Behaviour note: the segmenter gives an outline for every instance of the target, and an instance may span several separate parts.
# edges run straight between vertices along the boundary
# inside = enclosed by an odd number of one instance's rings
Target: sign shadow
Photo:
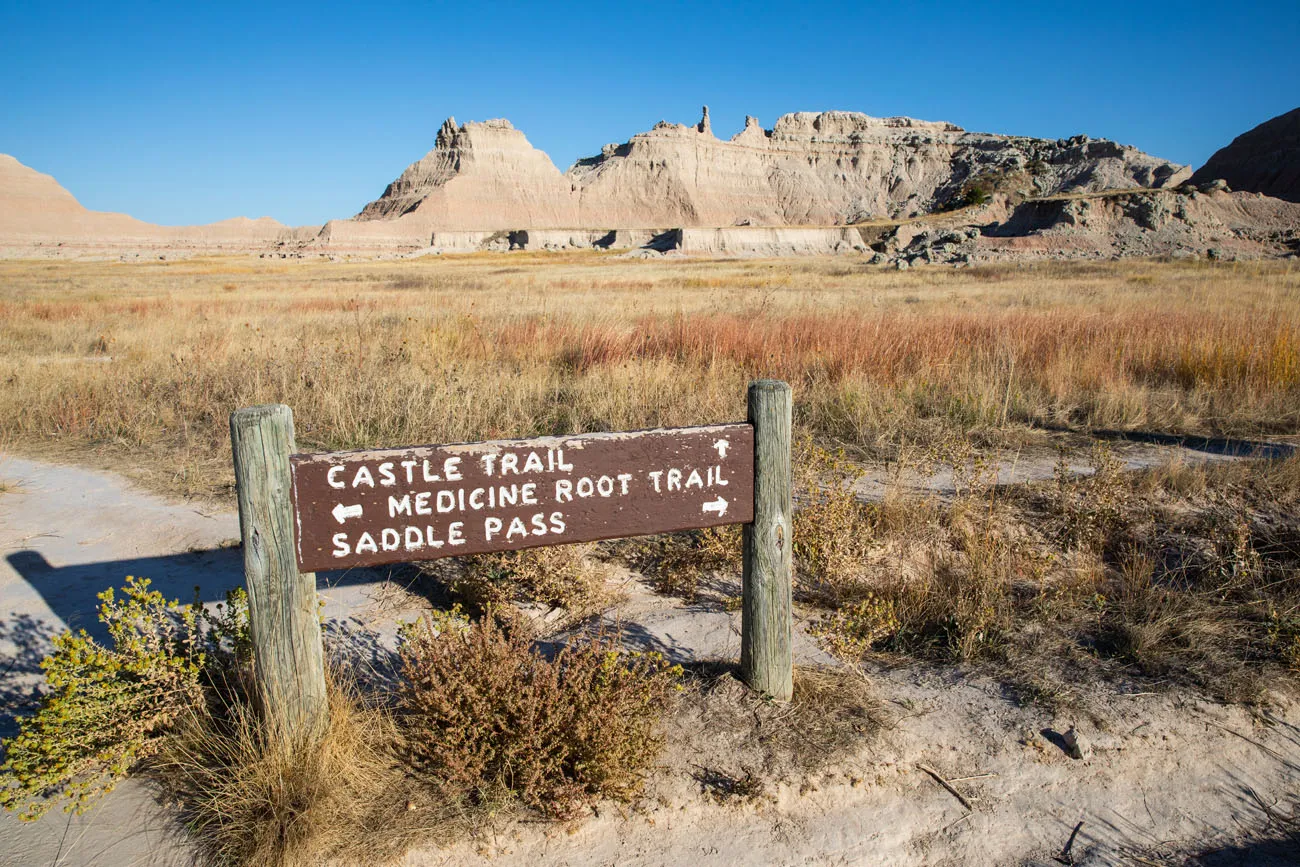
[[[175,599],[183,604],[196,601],[212,603],[224,601],[228,591],[245,585],[241,547],[232,546],[160,556],[145,557],[61,566],[52,565],[41,552],[29,549],[13,552],[6,556],[7,563],[44,601],[51,611],[73,630],[83,629],[97,640],[107,640],[107,632],[97,617],[99,594],[110,587],[120,588],[128,575],[150,579],[151,587],[159,591],[169,600]],[[317,585],[322,589],[383,581],[386,575],[379,570],[358,568],[347,571],[317,572]],[[20,615],[14,612],[5,612],[6,622]]]

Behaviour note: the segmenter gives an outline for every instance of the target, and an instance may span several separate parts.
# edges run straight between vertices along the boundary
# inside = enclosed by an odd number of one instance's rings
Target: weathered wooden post
[[[792,417],[792,394],[790,386],[782,381],[762,380],[751,383],[748,390],[748,420],[754,431],[754,520],[743,527],[743,590],[741,653],[741,675],[750,687],[783,702],[791,699],[793,690],[792,637],[792,523],[793,507],[791,443]]]
[[[286,749],[303,745],[320,736],[329,722],[315,574],[297,571],[289,455],[295,451],[292,410],[285,405],[265,405],[238,410],[231,415],[230,426],[257,688],[269,742]]]

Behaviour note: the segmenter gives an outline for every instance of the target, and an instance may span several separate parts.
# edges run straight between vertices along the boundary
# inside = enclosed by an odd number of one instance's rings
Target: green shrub
[[[108,628],[112,646],[102,646],[83,630],[54,637],[54,652],[42,662],[49,690],[34,715],[20,720],[20,733],[2,744],[7,758],[0,768],[0,804],[29,820],[44,815],[55,798],[67,799],[66,811],[82,812],[97,797],[111,790],[137,761],[156,752],[168,728],[182,712],[203,702],[200,674],[205,660],[196,608],[168,601],[157,591],[149,590],[149,580],[127,577],[120,599],[111,588],[100,594],[99,618]]]
[[[571,817],[598,796],[627,800],[639,791],[645,774],[661,743],[656,727],[681,674],[680,667],[668,665],[659,654],[620,654],[612,637],[602,634],[565,647],[551,661],[533,648],[521,629],[506,630],[490,615],[479,622],[439,631],[425,620],[405,629],[401,651],[404,681],[400,709],[411,762],[419,771],[478,805],[513,799],[553,817]]]
[[[821,640],[831,654],[848,662],[858,662],[870,651],[896,634],[902,626],[895,601],[880,597],[869,591],[864,599],[829,613],[815,623],[810,630],[813,636]]]
[[[982,205],[988,202],[991,197],[991,193],[988,187],[980,183],[971,183],[965,187],[962,197],[962,205],[975,206]]]

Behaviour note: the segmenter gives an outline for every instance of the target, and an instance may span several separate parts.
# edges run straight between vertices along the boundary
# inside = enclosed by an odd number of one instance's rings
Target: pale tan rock
[[[874,117],[852,112],[795,113],[781,117],[770,132],[749,116],[744,129],[727,142],[714,137],[707,109],[695,127],[663,122],[620,145],[606,145],[597,156],[581,159],[562,176],[549,159],[505,120],[457,126],[452,118],[443,124],[432,151],[408,168],[379,198],[361,211],[357,221],[402,217],[429,229],[588,228],[612,226],[828,226],[929,212],[954,203],[971,180],[994,186],[1018,182],[1031,194],[1165,186],[1186,179],[1187,170],[1115,143],[1084,137],[1055,141],[967,132],[949,123]]]
[[[168,256],[210,252],[253,252],[276,257],[367,255],[385,257],[491,250],[639,249],[649,255],[680,253],[741,256],[844,253],[911,265],[1045,257],[1213,254],[1221,258],[1289,255],[1299,249],[1297,205],[1250,194],[1186,187],[1188,171],[1125,146],[1081,136],[1057,141],[967,132],[951,124],[832,111],[786,114],[768,131],[752,116],[729,141],[716,137],[707,110],[694,126],[663,122],[621,144],[610,144],[562,172],[506,120],[442,125],[428,154],[411,165],[355,218],[290,229],[268,218],[228,220],[202,227],[161,227],[118,214],[88,211],[53,179],[0,154],[0,256]],[[950,210],[957,203],[988,198],[979,205]]]
[[[356,222],[401,218],[410,226],[426,230],[504,230],[527,227],[556,228],[580,226],[569,183],[546,154],[532,147],[524,136],[505,119],[459,125],[450,117],[439,130],[433,150],[407,168],[385,191],[383,195],[358,213]]]
[[[70,250],[96,250],[140,248],[154,250],[175,248],[190,251],[228,251],[267,247],[282,243],[301,243],[317,236],[318,226],[290,228],[268,217],[253,219],[240,217],[200,226],[169,227],[147,223],[123,214],[92,211],[85,208],[52,177],[24,165],[12,156],[0,154],[0,250],[21,252],[45,246],[60,245]]]

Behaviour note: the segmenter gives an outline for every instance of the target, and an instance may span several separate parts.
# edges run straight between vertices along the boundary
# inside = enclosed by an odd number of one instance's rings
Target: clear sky
[[[271,216],[293,225],[352,215],[430,146],[441,121],[507,117],[562,169],[663,119],[693,124],[707,102],[717,136],[730,137],[754,113],[768,129],[782,112],[835,109],[951,121],[972,130],[1058,138],[1081,133],[1131,144],[1164,158],[1197,165],[1240,132],[1300,104],[1300,2],[962,2],[740,3],[606,2],[580,5],[483,3],[154,3],[129,0],[84,5],[0,0],[0,150],[54,176],[90,209],[120,211],[163,224],[203,223],[234,216]]]

